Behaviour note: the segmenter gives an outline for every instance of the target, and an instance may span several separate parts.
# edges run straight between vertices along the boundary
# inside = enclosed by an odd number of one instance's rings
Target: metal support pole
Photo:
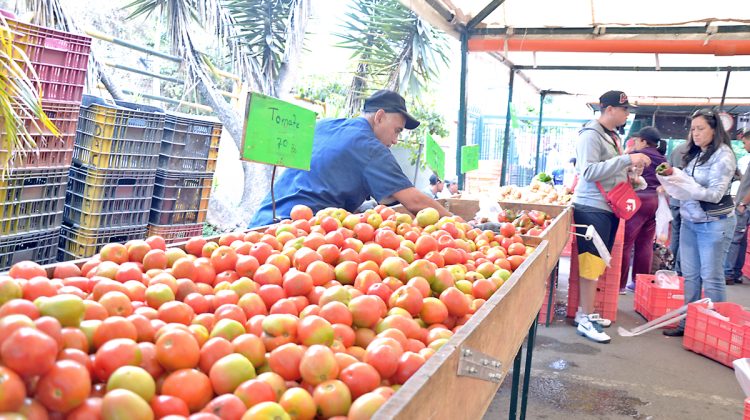
[[[719,108],[719,111],[723,111],[724,101],[725,103],[726,94],[728,87],[730,76],[732,70],[730,66],[727,71],[726,77],[721,100]]]
[[[542,130],[543,114],[543,110],[544,102],[548,91],[544,90],[540,92],[540,104],[538,120],[537,138],[536,147],[535,170],[535,174],[539,174],[539,163],[541,140]]]
[[[523,346],[521,346],[518,351],[514,360],[512,380],[511,395],[510,407],[509,414],[509,419],[515,420],[517,411],[518,399],[518,394],[520,378],[521,362],[523,350]]]
[[[418,151],[417,158],[415,166],[415,171],[413,180],[413,184],[416,186],[417,179],[420,169],[421,159],[424,147],[424,143],[420,142],[418,147]]]
[[[513,89],[514,84],[515,68],[511,68],[510,71],[506,117],[506,121],[504,135],[504,141],[501,168],[500,186],[506,185],[507,165],[508,151],[510,144],[511,112]]]
[[[549,327],[552,316],[554,312],[554,307],[553,307],[555,288],[558,276],[559,261],[555,266],[549,280],[550,280],[549,293],[547,305],[547,312],[545,322],[545,327]]]
[[[536,317],[535,317],[529,330],[528,336],[526,362],[524,372],[524,376],[522,393],[521,406],[520,420],[525,420],[528,396],[529,385],[531,376],[531,371],[533,352],[534,345],[537,326],[538,312]]]
[[[464,176],[461,172],[461,150],[462,146],[466,145],[467,121],[467,85],[468,51],[468,42],[469,38],[468,31],[465,30],[461,32],[461,55],[460,78],[459,108],[458,125],[456,156],[456,172],[459,190],[464,190]]]

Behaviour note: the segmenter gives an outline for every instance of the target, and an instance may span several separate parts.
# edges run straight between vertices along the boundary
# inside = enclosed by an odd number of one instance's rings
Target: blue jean
[[[671,228],[670,251],[674,258],[674,271],[680,275],[682,274],[680,262],[679,246],[680,240],[681,217],[680,212],[680,206],[669,205],[673,219],[671,223]]]
[[[742,214],[735,212],[737,222],[735,230],[728,249],[724,267],[724,273],[726,278],[737,279],[742,276],[742,268],[745,262],[745,256],[747,249],[747,228],[750,221],[750,211],[745,210]]]
[[[681,224],[680,237],[680,250],[682,274],[685,279],[685,288],[684,292],[685,304],[700,300],[702,288],[706,296],[714,302],[722,302],[726,300],[726,288],[723,267],[730,238],[733,236],[736,223],[735,214],[731,214],[726,218],[704,223],[694,223],[683,219]],[[680,324],[684,328],[684,319]]]

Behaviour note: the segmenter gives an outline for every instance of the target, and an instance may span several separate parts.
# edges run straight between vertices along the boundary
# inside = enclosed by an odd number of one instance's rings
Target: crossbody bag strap
[[[601,193],[604,197],[606,200],[607,196],[607,193],[605,189],[603,188],[602,184],[598,181],[597,180],[596,184]]]

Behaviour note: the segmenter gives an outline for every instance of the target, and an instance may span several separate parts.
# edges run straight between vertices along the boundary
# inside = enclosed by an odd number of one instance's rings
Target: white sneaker
[[[592,322],[596,323],[602,327],[607,328],[611,326],[611,320],[599,317],[599,314],[594,313],[588,315],[588,319]],[[577,326],[586,315],[581,311],[577,311],[575,316],[574,323]]]
[[[584,318],[578,323],[577,330],[577,334],[578,334],[598,343],[609,343],[611,340],[610,336],[603,332],[602,327],[598,323],[590,321],[588,317],[584,316]]]

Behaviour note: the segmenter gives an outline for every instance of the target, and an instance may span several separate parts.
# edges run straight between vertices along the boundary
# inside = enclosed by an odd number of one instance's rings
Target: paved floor
[[[744,397],[732,369],[710,359],[684,349],[681,339],[665,337],[658,331],[628,338],[618,336],[615,327],[620,326],[630,329],[647,322],[633,311],[633,294],[620,296],[617,322],[607,332],[613,337],[611,344],[596,344],[575,334],[575,330],[564,317],[564,305],[567,300],[567,278],[562,274],[557,295],[558,315],[550,327],[539,326],[533,357],[532,372],[526,419],[702,419],[742,419]],[[509,374],[485,415],[485,419],[508,419],[511,379]],[[750,284],[728,286],[728,300],[750,307]],[[567,273],[568,260],[562,259],[560,272]]]

